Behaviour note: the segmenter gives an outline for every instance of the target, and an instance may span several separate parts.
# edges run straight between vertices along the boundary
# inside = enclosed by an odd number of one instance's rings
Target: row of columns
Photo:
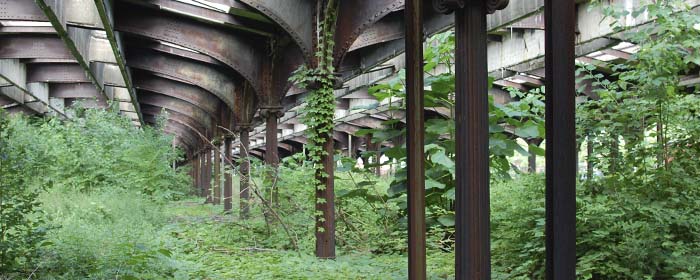
[[[233,135],[227,135],[221,138],[222,142],[213,141],[212,147],[207,147],[195,154],[190,161],[191,169],[190,174],[192,178],[193,186],[198,195],[206,199],[204,203],[211,203],[215,205],[220,205],[223,200],[224,211],[230,214],[233,210],[233,178],[232,173],[235,172],[234,160],[232,156],[232,149]],[[250,198],[249,183],[250,178],[249,173],[250,171],[248,158],[250,126],[239,126],[240,148],[241,151],[238,172],[240,179],[240,193],[239,191],[240,205],[239,214],[241,218],[247,218],[249,214],[249,209],[248,202]]]
[[[508,0],[433,0],[433,6],[445,13],[455,12],[456,69],[455,119],[456,131],[456,224],[455,265],[456,279],[491,279],[490,242],[488,92],[486,15],[508,5]],[[546,228],[546,279],[575,279],[576,247],[575,189],[576,167],[574,50],[575,42],[575,0],[545,0],[546,37],[545,42],[546,93]],[[409,269],[409,279],[426,279],[425,240],[424,162],[423,67],[423,0],[407,0],[405,12],[406,24],[406,70],[408,198]]]

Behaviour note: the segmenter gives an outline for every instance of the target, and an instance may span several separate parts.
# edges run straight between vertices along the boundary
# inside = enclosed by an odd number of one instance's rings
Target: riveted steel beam
[[[198,52],[194,52],[167,45],[157,40],[131,34],[125,34],[123,38],[126,45],[142,49],[151,49],[163,53],[177,56],[217,66],[224,66],[226,65],[210,56]]]
[[[84,57],[83,54],[89,52],[89,42],[86,42],[87,38],[82,38],[76,43],[69,33],[69,31],[65,23],[66,19],[63,14],[62,2],[50,1],[52,5],[57,7],[58,15],[51,6],[49,6],[45,0],[35,0],[36,4],[43,12],[56,31],[58,35],[63,41],[65,45],[76,60],[86,73],[90,81],[94,84],[105,99],[109,99],[105,92],[103,85],[91,71],[89,63],[89,60]]]
[[[166,55],[150,50],[131,50],[127,59],[127,63],[130,67],[158,73],[184,81],[191,84],[196,85],[220,98],[229,108],[234,109],[234,92],[236,88],[236,82],[230,73],[207,65],[170,55]]]
[[[354,1],[340,1],[339,13],[337,20],[337,27],[335,35],[334,61],[338,66],[348,50],[364,30],[391,12],[404,5],[404,0],[356,0]]]
[[[316,1],[310,0],[240,0],[244,3],[259,11],[271,19],[289,34],[302,51],[306,60],[310,61],[313,56],[314,42],[313,43],[314,33],[314,21],[316,8]]]
[[[181,113],[177,111],[168,108],[164,106],[152,105],[142,103],[142,111],[144,115],[158,116],[165,113],[169,119],[171,119],[183,124],[185,124],[192,128],[192,130],[197,132],[202,135],[206,136],[208,129],[205,125],[196,119],[189,115]],[[196,136],[201,138],[197,133]]]
[[[243,77],[252,84],[256,91],[260,92],[262,88],[260,77],[262,62],[262,54],[259,45],[256,45],[254,40],[259,39],[254,36],[245,36],[233,33],[228,30],[187,19],[155,12],[148,9],[129,9],[128,12],[117,12],[115,21],[117,30],[179,45],[205,54],[215,58],[235,70]],[[129,7],[118,6],[119,11]]]
[[[0,59],[0,84],[6,85],[0,88],[0,95],[3,95],[21,105],[39,113],[44,113],[48,110],[53,111],[61,117],[67,118],[63,111],[53,106],[49,103],[48,88],[45,84],[31,84],[27,82],[27,75],[26,66],[17,59]]]
[[[238,16],[228,13],[228,11],[217,11],[210,9],[196,6],[176,1],[164,0],[126,0],[130,3],[146,7],[153,7],[162,11],[166,11],[179,16],[182,16],[206,23],[219,25],[236,30],[248,32],[259,35],[268,37],[272,37],[274,33],[272,22],[268,21],[258,21],[252,22],[249,20],[242,19]],[[264,18],[264,16],[248,8],[241,4],[236,3],[239,8],[238,11],[242,8],[253,14],[257,14],[259,18]]]
[[[201,109],[185,101],[175,98],[155,93],[140,91],[139,94],[140,103],[161,107],[187,115],[198,121],[200,123],[210,131],[213,127],[212,115],[210,115]]]
[[[123,46],[120,35],[114,30],[114,18],[112,6],[110,0],[95,0],[94,3],[99,15],[101,22],[103,26],[112,51],[126,88],[130,96],[130,102],[134,107],[140,123],[144,124],[143,118],[132,81],[131,73],[125,62]]]
[[[175,131],[179,137],[185,139],[194,146],[202,142],[196,131],[192,127],[186,123],[173,118],[168,118],[165,123],[166,127],[164,128],[170,128],[171,131]],[[159,120],[157,115],[144,114],[144,119],[145,123],[153,125],[157,125]]]
[[[144,90],[157,93],[184,100],[202,109],[211,115],[217,114],[220,101],[217,97],[206,91],[196,86],[182,83],[164,78],[139,72],[138,75],[134,75],[134,83],[137,89]]]
[[[50,96],[56,98],[97,98],[100,96],[95,87],[91,83],[87,82],[85,83],[53,83],[49,85]]]
[[[27,83],[36,82],[63,83],[90,83],[89,78],[85,76],[85,71],[77,64],[66,64],[53,63],[49,64],[29,64],[27,67]]]
[[[73,57],[60,38],[55,35],[43,34],[15,34],[11,35],[0,35],[0,41],[3,41],[0,45],[0,58],[5,59],[73,59]]]

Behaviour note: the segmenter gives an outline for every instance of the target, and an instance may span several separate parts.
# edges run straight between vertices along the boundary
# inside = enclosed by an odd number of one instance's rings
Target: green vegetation
[[[313,256],[316,214],[315,209],[319,153],[310,159],[299,154],[283,159],[276,173],[276,194],[271,191],[268,167],[252,159],[252,199],[249,219],[240,219],[236,213],[224,214],[221,206],[203,204],[204,198],[194,197],[187,166],[173,167],[184,155],[171,147],[172,139],[161,132],[160,126],[138,129],[130,121],[110,111],[74,109],[72,121],[9,116],[0,111],[0,279],[406,279],[407,259],[405,170],[400,163],[406,158],[405,146],[399,145],[381,150],[393,166],[394,176],[374,176],[375,163],[358,168],[356,160],[337,154],[335,175],[337,260],[319,260]],[[628,32],[626,39],[640,47],[630,60],[607,65],[613,72],[605,75],[591,64],[579,64],[578,76],[593,86],[590,93],[581,88],[580,97],[588,100],[577,105],[578,150],[585,155],[577,192],[577,231],[578,279],[700,279],[700,163],[700,100],[696,87],[682,86],[681,77],[699,70],[700,18],[680,1],[660,1],[633,12],[658,18],[654,26]],[[544,134],[542,117],[544,92],[541,88],[526,93],[510,90],[513,101],[504,105],[490,98],[492,278],[497,279],[543,279],[544,267],[544,175],[524,173],[513,165],[512,156],[543,155],[543,147],[518,143],[539,143]],[[426,174],[428,229],[428,274],[431,279],[454,279],[454,123],[448,113],[426,121]],[[426,51],[426,106],[453,109],[454,78],[453,72],[434,74],[439,65],[450,67],[454,57],[454,34],[447,32],[433,36]],[[397,119],[389,119],[384,130],[361,130],[356,137],[371,133],[374,141],[393,141],[405,134]],[[405,94],[401,74],[397,79],[370,88],[379,101]],[[300,76],[322,84],[321,94],[332,87],[330,64],[319,75],[306,73]],[[609,17],[620,18],[627,14],[614,9],[604,10]],[[318,107],[308,115],[327,116],[326,107]],[[405,108],[402,102],[391,103],[393,112]],[[362,157],[378,157],[377,153],[367,152]],[[267,203],[276,195],[271,211]],[[319,128],[329,124],[316,120]]]

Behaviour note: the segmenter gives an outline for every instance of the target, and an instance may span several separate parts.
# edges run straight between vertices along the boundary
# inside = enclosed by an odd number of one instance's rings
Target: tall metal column
[[[232,187],[232,177],[231,173],[225,170],[224,177],[224,187],[223,191],[224,199],[224,211],[229,214],[232,210],[232,194],[233,196]],[[231,155],[232,145],[232,136],[226,136],[224,140],[224,149],[225,165],[230,167],[231,170],[233,170],[233,166],[228,165],[233,162],[232,153]]]
[[[488,89],[486,7],[485,1],[467,1],[465,7],[455,10],[456,56],[456,100],[455,104],[456,138],[456,243],[456,279],[491,279],[490,271],[489,170]]]
[[[213,187],[212,185],[213,191],[213,199],[212,201],[214,205],[219,205],[221,202],[221,162],[222,158],[221,153],[221,144],[217,142],[217,150],[213,150],[214,152],[213,156],[214,162],[214,166]]]
[[[213,150],[208,147],[203,154],[205,159],[204,164],[204,186],[203,184],[204,190],[204,194],[206,198],[206,203],[211,203],[212,201],[211,189],[212,185],[211,179],[212,175],[212,154]]]
[[[249,205],[248,205],[250,197],[249,194],[249,174],[249,134],[250,128],[247,126],[240,128],[240,155],[241,159],[240,168],[240,219],[247,219],[249,214]]]
[[[198,190],[199,196],[204,197],[205,197],[204,190],[204,174],[203,174],[205,169],[204,164],[204,152],[202,151],[201,150],[198,156]]]
[[[336,257],[335,252],[335,224],[334,201],[334,168],[335,164],[334,159],[334,141],[332,137],[332,132],[325,138],[324,149],[326,154],[323,158],[324,173],[328,176],[324,177],[318,175],[317,173],[316,177],[326,188],[316,190],[316,212],[324,213],[316,218],[316,226],[315,230],[316,240],[316,257],[326,259],[333,259]]]
[[[276,176],[277,176],[276,171],[279,164],[278,145],[278,119],[281,115],[282,107],[269,107],[261,109],[261,115],[266,118],[266,138],[265,162],[270,169],[268,174],[270,181],[273,181]],[[278,201],[278,193],[277,186],[273,185],[274,189],[271,189],[272,195],[272,202],[277,205]]]
[[[406,117],[407,123],[407,136],[406,141],[407,145],[408,189],[408,255],[409,262],[408,267],[409,279],[416,280],[426,279],[426,247],[425,205],[424,146],[423,71],[423,0],[407,0],[405,4],[406,36],[405,42],[406,50],[406,85],[407,95],[406,99],[407,105]]]
[[[546,279],[555,280],[575,279],[576,257],[576,167],[577,162],[576,149],[575,114],[575,27],[576,14],[575,0],[545,0],[545,30],[546,106],[546,231]]]

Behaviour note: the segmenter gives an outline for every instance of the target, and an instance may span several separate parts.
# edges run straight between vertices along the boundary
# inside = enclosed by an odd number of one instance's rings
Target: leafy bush
[[[42,189],[36,188],[29,188],[26,182],[36,175],[37,170],[32,169],[31,161],[34,156],[30,147],[31,143],[20,143],[13,141],[18,132],[12,127],[5,113],[0,109],[0,275],[18,273],[31,269],[32,259],[36,256],[36,252],[45,236],[46,230],[43,215],[40,209],[40,204],[36,199]]]

